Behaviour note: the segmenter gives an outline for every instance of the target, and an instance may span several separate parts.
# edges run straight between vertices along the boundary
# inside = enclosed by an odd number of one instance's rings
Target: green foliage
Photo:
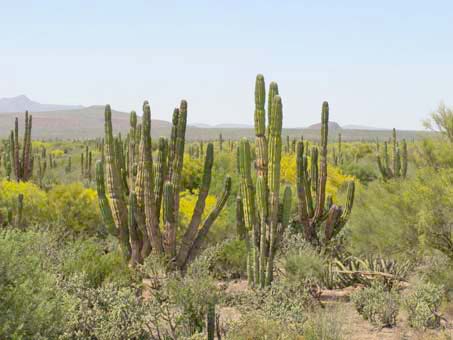
[[[424,121],[425,127],[433,130],[438,131],[445,135],[450,142],[453,142],[453,112],[452,108],[448,107],[442,102],[438,105],[438,109],[430,114],[430,118]]]
[[[260,340],[264,339],[273,340],[300,340],[305,339],[301,336],[297,334],[299,333],[290,329],[286,323],[281,321],[271,320],[258,313],[245,314],[240,320],[231,324],[227,336],[227,340]]]
[[[340,167],[341,172],[345,175],[357,178],[362,184],[367,184],[377,179],[377,174],[374,166],[369,163],[343,162]]]
[[[399,310],[399,296],[393,291],[387,291],[384,286],[378,283],[376,283],[368,287],[364,288],[355,292],[351,295],[351,299],[357,310],[364,318],[374,324],[385,327],[391,327],[396,325],[396,320]]]
[[[430,282],[438,286],[443,286],[445,295],[447,301],[453,301],[453,261],[446,256],[442,254],[436,254],[428,258],[425,258],[425,263],[423,267],[419,269],[420,274],[422,274],[428,282]]]
[[[143,302],[138,290],[128,287],[118,287],[112,284],[96,288],[92,288],[87,286],[83,276],[75,276],[71,279],[62,283],[61,288],[66,294],[65,298],[69,305],[67,321],[60,339],[84,339],[88,340],[93,339],[105,340],[112,339],[151,339],[148,332],[147,317],[148,317],[147,310],[148,306]]]
[[[332,310],[319,310],[309,315],[308,320],[304,323],[303,340],[341,340],[345,338],[342,336],[343,322],[340,316],[341,314],[341,310],[337,310],[336,308]]]
[[[100,218],[96,192],[92,189],[85,189],[81,183],[74,183],[72,184],[55,186],[48,194],[48,199],[51,217],[56,224],[63,227],[66,232],[72,232],[76,234],[82,234],[85,236],[94,235],[99,228],[101,222]]]
[[[107,283],[114,283],[118,286],[124,286],[131,283],[131,273],[125,262],[123,261],[122,256],[118,249],[106,252],[106,245],[104,245],[96,239],[89,239],[87,240],[77,240],[66,247],[63,256],[61,267],[61,271],[67,276],[71,276],[76,274],[84,277],[85,285],[89,287],[95,288]]]
[[[317,285],[322,284],[325,274],[327,262],[325,258],[319,254],[317,250],[307,245],[306,246],[291,250],[289,253],[285,254],[283,267],[288,280],[296,282],[303,282],[308,285],[313,284]]]
[[[408,313],[408,321],[410,326],[416,328],[434,328],[438,327],[440,323],[439,310],[443,294],[443,288],[434,284],[428,282],[426,283],[418,283],[404,299],[404,305]]]
[[[62,293],[57,287],[58,280],[55,274],[45,269],[48,265],[49,258],[55,255],[50,250],[49,246],[51,242],[45,234],[30,232],[21,232],[14,230],[0,231],[0,339],[41,339],[56,338],[64,326],[66,313],[68,307]]]
[[[436,249],[448,256],[453,256],[453,233],[451,228],[453,196],[453,170],[444,170],[436,171],[428,168],[420,170],[416,176],[405,181],[391,181],[384,183],[372,183],[366,188],[360,188],[357,197],[357,208],[353,213],[349,224],[351,235],[350,244],[354,254],[384,254],[392,257],[404,255],[414,259],[426,251]]]
[[[181,184],[182,188],[191,192],[200,187],[201,182],[203,173],[203,160],[199,159],[192,159],[186,154],[185,154],[183,167],[182,172]]]

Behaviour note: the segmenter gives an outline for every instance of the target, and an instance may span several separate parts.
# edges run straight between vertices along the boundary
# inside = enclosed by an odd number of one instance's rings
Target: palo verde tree
[[[125,258],[133,265],[140,263],[152,253],[157,256],[166,256],[171,264],[171,268],[183,270],[199,253],[210,229],[223,208],[231,191],[231,179],[227,176],[222,192],[217,199],[216,205],[204,220],[202,218],[210,186],[214,154],[213,144],[209,143],[206,149],[202,182],[199,189],[198,198],[190,221],[177,247],[176,231],[179,227],[179,195],[181,188],[181,176],[183,167],[187,109],[187,102],[183,100],[179,108],[174,110],[170,141],[163,138],[159,139],[156,162],[153,162],[151,135],[151,111],[148,102],[144,103],[141,129],[137,128],[136,117],[131,117],[131,129],[128,136],[125,140],[128,145],[124,146],[119,138],[113,138],[111,112],[109,104],[105,109],[104,160],[96,163],[96,178],[99,203],[105,225],[111,234],[117,237]],[[137,148],[135,144],[138,135],[141,139]],[[129,150],[126,158],[123,154],[123,149]],[[163,213],[160,217],[161,207]]]

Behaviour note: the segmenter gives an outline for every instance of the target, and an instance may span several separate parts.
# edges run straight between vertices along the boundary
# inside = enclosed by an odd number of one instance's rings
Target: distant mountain
[[[0,113],[15,113],[24,112],[27,110],[31,112],[43,112],[47,111],[70,110],[74,110],[83,108],[83,106],[77,105],[64,105],[46,104],[42,104],[38,102],[31,100],[27,96],[23,95],[19,95],[19,96],[7,98],[0,98]]]
[[[362,125],[348,124],[349,125],[345,125],[341,128],[351,130],[368,130],[372,131],[387,130],[391,130],[386,128],[381,128],[366,126]]]
[[[245,124],[237,124],[233,123],[229,124],[230,123],[219,124],[213,125],[202,123],[195,123],[193,124],[189,124],[189,126],[199,128],[220,128],[218,129],[225,128],[254,128],[253,125]]]
[[[333,121],[332,121],[328,123],[328,126],[329,130],[341,130],[342,128],[339,124]],[[309,130],[320,129],[321,127],[321,123],[315,123],[317,124],[313,124],[307,127],[306,129],[311,129]]]
[[[61,139],[93,138],[103,136],[104,132],[104,106],[91,106],[86,108],[65,110],[40,112],[31,111],[33,118],[33,138],[42,139],[52,139],[56,138]],[[23,113],[4,113],[0,115],[0,137],[6,137],[14,125],[15,116],[19,118],[20,132],[23,133],[23,125],[24,120]],[[130,125],[128,113],[112,110],[112,121],[115,134],[116,133],[128,134]],[[168,136],[171,127],[171,123],[161,120],[152,120],[151,127],[153,137]]]

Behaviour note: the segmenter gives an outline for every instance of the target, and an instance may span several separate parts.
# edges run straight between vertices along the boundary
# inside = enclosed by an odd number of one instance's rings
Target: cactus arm
[[[175,229],[174,208],[174,185],[170,181],[166,181],[163,188],[162,207],[163,205],[163,217],[165,234],[164,243],[165,252],[172,258],[174,258],[176,254],[175,253],[176,251],[174,247],[170,242],[172,238],[171,235],[167,235]]]
[[[19,137],[18,118],[15,119],[14,140],[14,160],[16,175],[16,180],[19,181],[21,180],[21,174],[22,172],[19,151],[20,146],[19,145]]]
[[[102,161],[97,161],[96,166],[96,175],[97,193],[99,206],[102,218],[105,226],[106,226],[107,230],[111,235],[116,237],[119,236],[118,230],[115,225],[111,209],[109,205],[108,199],[107,199],[105,190],[104,167]]]
[[[245,227],[244,216],[243,208],[242,199],[240,195],[239,194],[236,198],[236,231],[237,235],[240,240],[244,240],[247,232]]]
[[[306,190],[308,186],[306,183],[306,173],[304,157],[304,144],[302,140],[297,143],[296,152],[297,153],[296,160],[297,172],[296,170],[297,178],[296,182],[297,186],[297,192],[298,202],[297,206],[298,214],[298,220],[303,226],[304,236],[306,240],[310,240],[313,234],[311,227],[310,218],[308,210],[307,194]]]
[[[200,253],[202,246],[211,227],[217,218],[224,207],[226,203],[231,192],[232,183],[231,178],[227,176],[224,183],[224,187],[222,192],[218,198],[217,196],[217,202],[214,208],[210,212],[200,228],[187,256],[184,266],[185,267]]]
[[[262,75],[258,75],[256,79],[255,92],[255,111],[254,116],[255,124],[256,146],[256,168],[257,176],[262,176],[267,183],[268,161],[268,154],[267,141],[265,135],[266,131],[265,116],[265,87],[264,78]],[[266,190],[265,191],[265,195],[267,195]]]
[[[250,146],[249,141],[245,138],[243,138],[240,143],[240,154],[239,161],[240,177],[240,190],[243,202],[244,220],[247,231],[246,236],[246,241],[248,258],[247,269],[249,286],[254,284],[253,270],[256,266],[257,261],[255,255],[254,236],[252,242],[250,240],[249,234],[255,235],[256,223],[257,218],[255,208],[255,194],[251,176],[251,165]]]
[[[326,194],[327,170],[327,153],[328,133],[329,111],[329,106],[327,102],[324,102],[322,108],[322,115],[321,138],[321,153],[320,168],[319,183],[317,188],[316,201],[316,207],[314,217],[313,217],[315,221],[319,220],[324,213],[324,209]]]
[[[121,248],[126,259],[129,260],[131,252],[129,240],[129,234],[127,222],[127,208],[123,193],[121,190],[122,187],[120,174],[115,157],[115,142],[113,136],[112,127],[111,110],[109,105],[106,105],[105,110],[105,165],[107,185],[109,196],[109,202],[115,224],[119,232],[119,236]]]
[[[153,163],[152,154],[151,133],[150,135],[151,127],[151,112],[149,104],[145,102],[143,109],[144,111],[142,119],[142,134],[144,149],[144,204],[146,223],[146,227],[152,248],[152,250],[155,254],[160,255],[164,252],[162,240],[162,237],[159,226],[159,222],[157,219],[154,192]]]
[[[266,136],[269,137],[270,133],[270,126],[271,118],[273,110],[274,97],[279,94],[278,86],[276,82],[271,82],[269,86],[268,101],[267,112],[268,110],[268,123],[269,123]]]
[[[316,146],[313,146],[311,152],[310,176],[310,181],[313,192],[317,192],[318,180],[319,180],[318,171],[318,150]]]
[[[285,188],[283,196],[283,200],[279,207],[279,216],[278,231],[276,234],[274,242],[270,244],[269,255],[267,266],[266,280],[265,285],[268,286],[272,283],[273,279],[273,265],[276,252],[277,252],[278,246],[281,241],[283,234],[289,223],[291,208],[292,193],[289,184]]]
[[[325,230],[324,241],[325,243],[329,242],[338,231],[336,229],[339,223],[342,213],[343,213],[342,208],[334,204],[333,204],[329,210],[327,219],[325,225]]]
[[[266,230],[267,226],[267,222],[266,218],[267,214],[267,206],[266,187],[265,178],[261,175],[257,177],[256,186],[256,196],[259,214],[260,216],[260,228],[259,256],[260,260],[259,267],[259,280],[257,280],[260,284],[261,288],[264,288],[265,284],[266,274],[265,267],[266,269],[266,256],[268,252],[267,245],[267,234]]]
[[[140,251],[141,249],[141,244],[142,244],[138,228],[137,227],[136,215],[137,209],[137,203],[135,191],[131,191],[129,195],[128,223],[129,230],[130,234],[131,250],[131,261],[132,267],[142,262],[142,259]]]
[[[160,221],[160,209],[162,201],[163,187],[165,180],[167,172],[167,150],[168,146],[167,141],[164,137],[159,138],[157,156],[156,162],[154,164],[155,194],[156,204],[156,208],[157,220]]]
[[[270,227],[269,244],[269,255],[266,279],[266,284],[269,285],[272,280],[273,266],[273,260],[275,256],[277,237],[279,203],[280,183],[280,165],[282,146],[281,136],[282,128],[282,102],[280,96],[276,95],[273,102],[273,112],[271,116],[269,140],[269,170],[268,174],[269,200],[269,223]]]
[[[213,144],[209,143],[207,147],[205,160],[204,161],[204,168],[202,182],[200,187],[198,196],[192,216],[191,220],[182,239],[180,249],[176,261],[177,266],[181,268],[185,262],[191,246],[196,236],[199,225],[201,221],[203,212],[205,208],[206,199],[208,195],[212,172],[214,149]]]

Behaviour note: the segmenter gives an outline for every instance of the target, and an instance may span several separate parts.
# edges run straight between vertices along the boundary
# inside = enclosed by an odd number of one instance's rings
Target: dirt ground
[[[327,309],[332,309],[332,312],[341,313],[344,321],[343,332],[345,340],[410,340],[453,340],[453,327],[452,323],[453,317],[453,310],[444,316],[450,321],[449,329],[441,331],[437,330],[428,330],[424,332],[417,332],[408,326],[407,322],[407,318],[403,310],[399,314],[396,327],[390,328],[377,328],[367,321],[362,318],[355,309],[354,305],[349,300],[349,296],[355,289],[351,287],[340,290],[324,290],[321,296],[321,300]],[[240,313],[236,308],[219,306],[219,313],[221,322],[237,321],[240,317]],[[219,283],[226,293],[237,293],[248,289],[247,282],[243,280],[239,280],[226,283]]]

